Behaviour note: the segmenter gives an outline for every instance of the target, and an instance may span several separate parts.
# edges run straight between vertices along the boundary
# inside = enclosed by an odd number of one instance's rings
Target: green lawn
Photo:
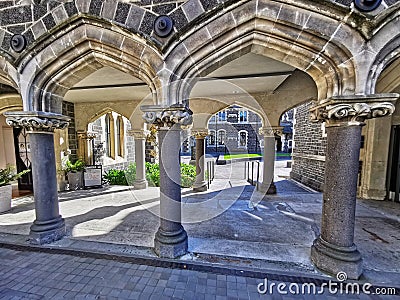
[[[241,158],[249,158],[260,157],[263,155],[257,154],[225,154],[224,157],[225,161],[226,160]],[[276,157],[290,157],[291,155],[291,153],[276,153]]]
[[[291,155],[291,153],[276,153],[276,156],[279,157],[290,157]]]
[[[261,155],[259,154],[225,154],[224,157],[225,160],[240,158],[246,158],[261,157]]]

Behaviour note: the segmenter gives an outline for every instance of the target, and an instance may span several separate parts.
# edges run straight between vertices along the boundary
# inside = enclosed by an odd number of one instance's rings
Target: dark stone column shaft
[[[327,144],[325,170],[325,184],[323,200],[321,231],[320,235],[314,242],[312,249],[312,260],[318,268],[334,275],[340,272],[345,272],[349,278],[356,279],[362,274],[362,261],[361,256],[354,243],[355,213],[356,205],[357,183],[361,134],[361,124],[351,125],[344,123],[346,125],[331,126],[326,128],[327,134]]]
[[[65,224],[59,213],[59,206],[57,188],[57,182],[54,143],[54,134],[51,132],[40,133],[40,132],[30,133],[31,154],[33,182],[36,219],[32,225],[30,234],[32,243],[37,244],[41,244],[54,241],[59,239],[65,235]]]
[[[321,236],[325,241],[344,247],[353,247],[355,216],[357,187],[361,134],[362,126],[348,126],[346,127],[327,127],[327,142],[325,182],[325,189],[322,215]]]
[[[175,125],[170,129],[163,128],[159,130],[159,149],[160,153],[159,157],[160,163],[160,226],[155,237],[155,252],[161,257],[175,258],[183,255],[187,253],[188,242],[186,232],[181,224],[181,189],[180,158],[180,125]]]

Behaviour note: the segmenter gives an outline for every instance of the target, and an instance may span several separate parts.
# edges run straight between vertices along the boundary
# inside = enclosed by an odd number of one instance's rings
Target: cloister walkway
[[[310,246],[319,233],[322,202],[322,195],[305,188],[288,179],[289,171],[285,161],[278,161],[276,163],[275,180],[279,194],[263,196],[244,180],[244,162],[240,162],[216,167],[216,177],[207,192],[195,193],[188,189],[182,189],[182,222],[189,236],[189,254],[180,259],[203,263],[214,263],[231,267],[282,271],[321,275],[310,262]],[[118,254],[143,256],[156,258],[152,250],[154,236],[159,225],[159,189],[152,187],[145,190],[135,191],[121,185],[98,189],[64,192],[59,194],[61,215],[65,218],[68,233],[67,237],[46,247],[53,247]],[[355,242],[363,256],[365,269],[362,280],[395,287],[400,281],[400,205],[396,203],[358,200],[357,207]],[[35,217],[33,199],[29,196],[13,200],[13,209],[0,215],[0,243],[26,244],[29,228]]]

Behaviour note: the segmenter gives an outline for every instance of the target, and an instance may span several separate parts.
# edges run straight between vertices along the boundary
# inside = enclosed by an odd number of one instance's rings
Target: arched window
[[[115,158],[115,150],[114,131],[114,119],[112,115],[112,113],[107,113],[105,117],[105,146],[106,154],[108,157]]]
[[[225,145],[226,135],[226,131],[224,130],[219,130],[218,133],[218,145],[221,146]]]
[[[224,111],[218,112],[218,120],[219,122],[223,122],[227,120],[226,119],[227,115],[225,109]]]
[[[209,136],[207,137],[208,141],[208,145],[215,145],[215,131],[213,130],[211,130]]]
[[[248,132],[244,130],[240,131],[239,130],[238,137],[238,147],[242,148],[246,148],[247,147],[248,139]]]
[[[246,110],[240,110],[239,113],[239,122],[243,123],[244,122],[248,122],[248,111]]]
[[[123,157],[124,155],[124,121],[122,117],[123,116],[118,116],[117,121],[117,150],[118,156]]]

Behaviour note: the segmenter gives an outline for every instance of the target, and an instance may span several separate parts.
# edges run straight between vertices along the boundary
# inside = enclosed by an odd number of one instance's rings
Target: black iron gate
[[[400,125],[392,126],[391,143],[389,156],[389,160],[388,177],[387,186],[389,194],[389,198],[399,203],[400,183]]]
[[[14,141],[17,172],[20,172],[31,168],[31,161],[29,136],[26,131],[26,129],[17,128],[13,128]],[[22,176],[18,181],[18,188],[21,190],[33,190],[32,172],[28,172],[28,173]]]

